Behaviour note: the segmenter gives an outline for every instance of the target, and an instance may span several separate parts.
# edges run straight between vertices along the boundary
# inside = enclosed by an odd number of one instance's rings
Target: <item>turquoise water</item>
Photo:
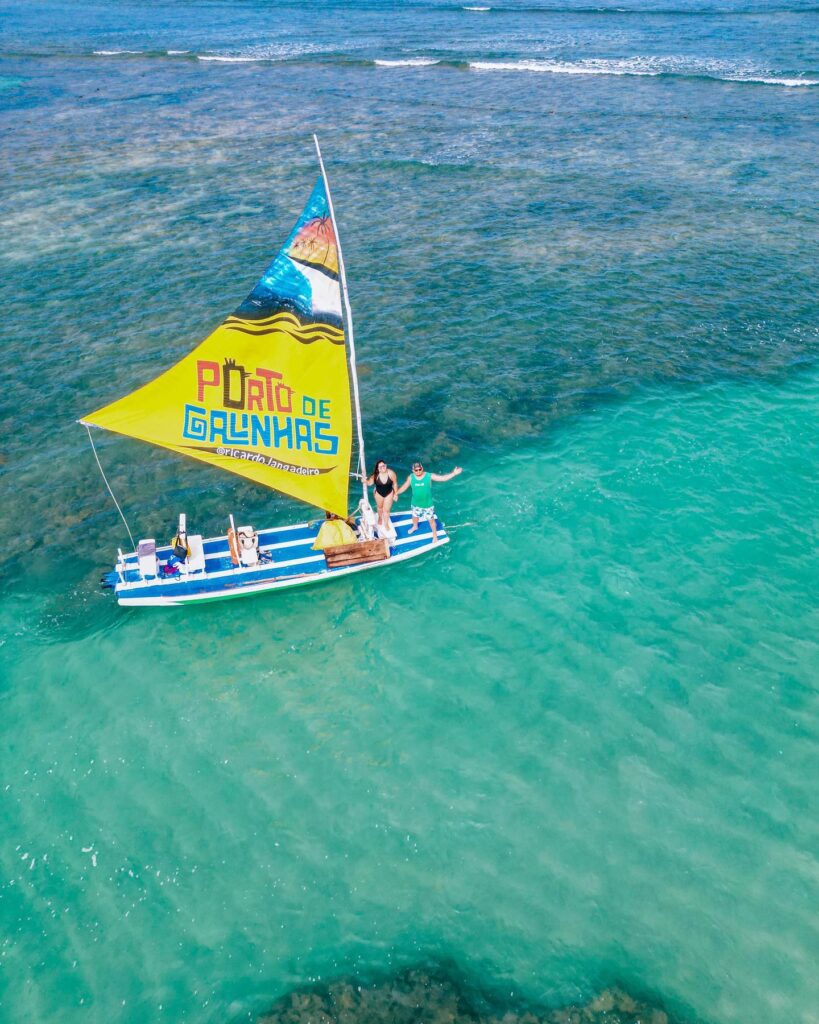
[[[819,883],[816,558],[819,377],[816,366],[816,127],[819,110],[816,10],[799,4],[547,10],[508,4],[485,15],[439,4],[317,4],[310,9],[252,3],[3,6],[0,282],[4,314],[0,736],[0,1007],[4,1021],[220,1021],[253,1018],[291,988],[347,974],[366,979],[425,961],[447,960],[510,1000],[553,1005],[584,1000],[615,981],[652,996],[681,1017],[723,1024],[816,1020]],[[457,460],[466,472],[436,494],[454,543],[417,563],[304,592],[160,613],[119,610],[96,586],[123,534],[75,418],[147,380],[193,345],[243,296],[290,227],[314,181],[310,131],[321,134],[349,267],[369,450],[404,470],[417,454],[444,471]],[[228,510],[260,525],[302,514],[293,503],[121,438],[100,438],[100,454],[138,534],[165,536],[181,509],[206,534],[221,530]],[[423,57],[441,64],[377,65]]]

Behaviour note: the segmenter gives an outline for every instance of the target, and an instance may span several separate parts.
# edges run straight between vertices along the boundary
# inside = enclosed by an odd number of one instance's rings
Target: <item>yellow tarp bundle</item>
[[[321,526],[315,541],[311,547],[315,550],[322,550],[326,548],[341,545],[355,543],[357,539],[354,530],[343,520],[327,520]]]

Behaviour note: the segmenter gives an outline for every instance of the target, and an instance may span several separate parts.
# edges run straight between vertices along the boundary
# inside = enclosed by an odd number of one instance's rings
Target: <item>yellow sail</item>
[[[83,418],[82,422],[155,444],[232,472],[339,515],[347,516],[352,427],[349,372],[342,315],[337,244],[323,178],[319,178],[309,201],[287,241],[247,299],[216,330],[180,362],[138,390]]]

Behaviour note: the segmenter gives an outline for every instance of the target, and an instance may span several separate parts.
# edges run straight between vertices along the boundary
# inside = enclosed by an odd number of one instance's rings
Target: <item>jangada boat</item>
[[[437,521],[438,539],[434,543],[429,522],[410,535],[410,513],[394,513],[387,529],[379,527],[368,499],[353,329],[342,256],[327,177],[316,138],[320,175],[308,202],[289,237],[248,297],[218,328],[181,361],[144,386],[81,420],[96,454],[90,427],[97,427],[152,443],[262,484],[345,520],[348,516],[350,477],[360,480],[363,495],[357,504],[355,541],[315,550],[319,524],[307,522],[258,530],[232,525],[225,535],[206,539],[185,532],[185,516],[180,516],[179,545],[162,547],[149,537],[135,543],[123,516],[134,551],[119,554],[115,568],[102,578],[124,606],[156,606],[217,600],[323,581],[413,558],[449,542],[444,526]]]

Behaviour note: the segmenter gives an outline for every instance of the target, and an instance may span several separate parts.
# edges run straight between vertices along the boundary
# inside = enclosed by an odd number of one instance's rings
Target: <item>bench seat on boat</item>
[[[203,543],[203,539],[201,535],[190,535],[187,539],[190,553],[187,558],[185,564],[185,570],[189,573],[197,573],[205,570],[205,556]]]
[[[138,544],[137,552],[139,571],[140,575],[145,579],[157,577],[159,571],[155,539],[141,539]]]

